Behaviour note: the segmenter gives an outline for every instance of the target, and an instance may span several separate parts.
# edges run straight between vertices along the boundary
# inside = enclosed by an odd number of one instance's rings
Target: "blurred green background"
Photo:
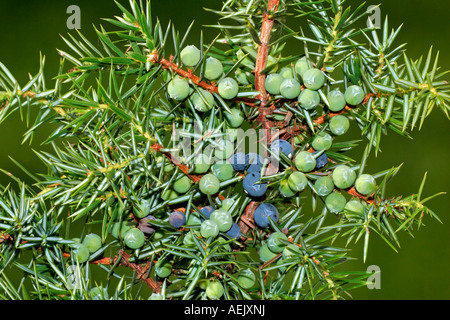
[[[430,208],[441,217],[443,225],[432,219],[425,219],[426,226],[415,232],[414,238],[404,234],[398,235],[402,246],[397,253],[375,236],[371,238],[368,261],[362,262],[362,243],[354,246],[350,255],[359,259],[345,264],[346,269],[364,270],[371,265],[378,265],[381,271],[381,289],[370,290],[365,287],[350,292],[355,299],[450,299],[450,234],[449,195],[443,195],[429,203]],[[38,72],[40,51],[46,58],[46,73],[48,81],[58,72],[59,60],[56,48],[70,51],[59,35],[75,34],[66,27],[66,21],[70,15],[66,13],[67,7],[74,4],[81,8],[81,30],[94,44],[98,43],[92,25],[103,24],[107,29],[111,26],[99,19],[121,14],[113,0],[82,1],[52,0],[1,0],[0,5],[0,61],[8,67],[23,85],[30,74]],[[424,194],[429,195],[450,189],[450,171],[448,166],[450,133],[450,121],[437,109],[427,120],[421,131],[413,131],[413,141],[391,133],[382,140],[382,153],[369,162],[366,172],[377,172],[404,163],[403,167],[397,177],[390,183],[389,196],[408,195],[417,191],[424,174],[429,172]],[[450,43],[448,39],[450,24],[448,17],[450,2],[441,0],[383,0],[378,2],[368,1],[367,5],[381,3],[382,17],[389,16],[390,27],[395,27],[404,24],[397,43],[407,42],[409,56],[415,58],[426,55],[430,46],[440,51],[440,64],[444,70],[450,70]],[[31,145],[22,145],[22,136],[27,127],[17,114],[0,126],[0,167],[22,178],[27,179],[8,157],[17,160],[32,172],[43,172],[44,168],[32,151],[34,149],[49,150],[47,146],[41,146],[38,139]],[[217,0],[152,0],[153,16],[158,16],[165,26],[170,19],[182,33],[194,19],[196,22],[188,40],[198,44],[198,37],[203,24],[216,24],[216,15],[202,11],[203,7],[218,8],[222,2]],[[304,52],[297,42],[287,47],[292,51],[285,54],[300,54]],[[205,29],[206,39],[211,40],[215,34],[215,30]],[[4,174],[0,179],[0,183],[4,185],[13,182]],[[362,150],[355,150],[351,153],[358,160]],[[347,1],[354,6],[361,1]],[[118,1],[126,6],[129,1]]]

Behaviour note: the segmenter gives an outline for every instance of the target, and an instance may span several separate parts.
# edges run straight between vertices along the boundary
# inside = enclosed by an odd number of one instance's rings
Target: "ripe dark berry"
[[[139,220],[139,223],[138,228],[143,232],[150,235],[156,232],[156,227],[152,224],[151,223],[152,219],[154,221],[156,221],[156,219],[154,216],[150,215],[148,216],[143,218]]]
[[[228,160],[233,167],[234,170],[240,172],[246,171],[245,170],[248,165],[248,160],[246,155],[242,152],[239,152],[235,154]]]
[[[209,219],[211,215],[215,210],[212,206],[205,206],[200,209],[200,212],[207,218],[205,219]]]
[[[258,226],[262,228],[266,228],[270,225],[269,220],[270,217],[274,222],[278,222],[279,216],[278,210],[277,209],[273,204],[269,203],[262,203],[262,204],[258,206],[254,213],[254,218],[255,222]]]
[[[183,212],[175,211],[169,215],[169,223],[174,227],[178,229],[179,228],[186,224],[186,217]]]
[[[241,232],[239,225],[233,222],[231,228],[225,233],[232,238],[237,239],[239,239],[240,235],[240,230]]]
[[[328,157],[324,151],[321,155],[316,158],[316,164],[315,169],[320,169],[326,166],[328,162]],[[317,151],[312,154],[314,155],[319,151]]]
[[[253,172],[258,173],[260,172],[262,168],[263,160],[261,156],[259,154],[255,153],[250,153],[246,155],[247,163],[249,164],[247,170],[248,173]]]
[[[277,139],[272,142],[270,146],[271,151],[278,157],[279,157],[280,152],[284,154],[287,158],[292,158],[293,154],[294,151],[292,146],[288,141],[280,139]]]
[[[260,197],[264,195],[266,193],[268,184],[266,182],[262,183],[258,182],[260,179],[260,173],[258,172],[250,172],[244,177],[243,182],[243,187],[245,192],[251,197]]]

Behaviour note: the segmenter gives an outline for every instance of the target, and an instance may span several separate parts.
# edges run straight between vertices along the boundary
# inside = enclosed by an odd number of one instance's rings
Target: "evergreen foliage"
[[[364,3],[353,9],[343,0],[226,0],[220,10],[206,9],[220,16],[217,25],[206,26],[218,32],[217,37],[208,43],[200,33],[197,44],[187,43],[190,30],[178,31],[172,23],[164,26],[152,17],[150,1],[130,0],[128,8],[116,3],[124,15],[104,20],[112,25],[111,29],[97,28],[98,42],[87,39],[80,31],[63,38],[69,50],[61,51],[60,72],[49,82],[44,75],[44,57],[39,72],[24,85],[19,84],[7,67],[0,63],[0,122],[6,121],[9,115],[20,111],[29,125],[23,142],[32,142],[36,131],[45,126],[55,128],[43,142],[53,146],[53,152],[35,151],[47,168],[46,174],[35,174],[13,160],[35,182],[30,185],[13,176],[19,187],[11,185],[0,187],[0,299],[344,299],[350,289],[365,285],[369,275],[364,271],[343,271],[350,247],[357,241],[364,242],[363,259],[367,257],[370,237],[381,237],[394,251],[399,245],[398,232],[413,233],[427,217],[439,219],[425,204],[438,195],[423,196],[426,174],[416,194],[386,198],[386,186],[401,168],[396,167],[373,173],[365,172],[367,160],[379,152],[382,138],[389,130],[407,137],[438,107],[448,116],[449,86],[432,50],[419,59],[409,58],[404,45],[394,45],[401,28],[390,30],[387,18],[381,29],[356,27],[368,17]],[[344,141],[349,125],[358,127],[364,140]],[[264,147],[256,151],[245,142],[251,129]],[[363,147],[363,158],[354,160],[345,153],[355,147]],[[283,52],[288,41],[301,48],[294,57]],[[298,28],[298,20],[307,21],[309,31]],[[306,204],[312,204],[313,214],[303,212]],[[20,275],[20,282],[10,280],[12,273]],[[338,238],[347,244],[343,247],[336,245]]]

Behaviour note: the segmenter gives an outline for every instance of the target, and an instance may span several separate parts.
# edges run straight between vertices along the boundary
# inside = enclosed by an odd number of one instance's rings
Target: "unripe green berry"
[[[345,98],[346,102],[350,105],[356,106],[360,104],[364,101],[365,95],[363,88],[359,86],[355,85],[351,85],[346,89],[345,94]]]
[[[249,269],[243,269],[239,274],[237,280],[240,286],[245,289],[249,289],[254,286],[254,285],[256,281],[256,277],[254,273]]]
[[[178,78],[176,78],[169,82],[169,83],[167,87],[167,90],[170,97],[171,98],[178,101],[181,101],[187,98],[190,93],[190,88],[189,84],[186,80]]]
[[[218,84],[218,92],[221,97],[228,100],[232,99],[236,97],[239,91],[239,87],[238,83],[233,79],[228,77],[220,80]]]
[[[280,232],[274,232],[272,233],[271,233],[267,241],[267,245],[269,249],[270,250],[275,253],[281,253],[285,247],[287,245],[282,241],[288,241],[287,237],[284,233]]]
[[[221,76],[223,72],[223,66],[221,62],[217,59],[213,57],[210,57],[206,59],[204,73],[204,77],[209,80],[215,80]]]
[[[271,251],[268,246],[267,243],[263,245],[262,245],[259,250],[259,254],[260,260],[264,262],[268,262],[269,261],[277,256],[277,254]]]
[[[357,214],[359,215],[363,215],[364,214],[364,210],[365,208],[361,201],[357,199],[353,199],[348,202],[347,203],[344,208],[345,210],[349,211],[349,216]]]
[[[207,172],[210,169],[212,161],[210,157],[205,154],[199,154],[198,156],[194,158],[194,173],[199,174],[203,174]]]
[[[249,80],[248,82],[247,73],[238,68],[235,72],[235,77],[238,83],[240,83],[242,85],[248,85],[250,84]]]
[[[281,84],[284,80],[284,79],[280,74],[276,73],[272,73],[267,76],[265,83],[265,88],[270,94],[274,95],[278,95],[280,94],[280,90]]]
[[[310,69],[310,67],[309,65],[306,57],[303,57],[297,61],[295,65],[295,72],[301,77],[303,77],[303,75],[306,71]]]
[[[230,113],[226,111],[224,113],[225,117],[228,121],[231,127],[235,128],[240,127],[243,122],[245,119],[241,110],[241,109],[236,108],[232,108],[230,109],[231,113]]]
[[[319,133],[313,141],[312,144],[312,146],[316,151],[327,150],[331,148],[333,141],[333,139],[328,133],[322,132],[320,133]]]
[[[300,83],[296,80],[292,78],[288,79],[286,79],[281,83],[280,88],[280,92],[283,97],[287,99],[293,99],[298,97],[301,91],[301,87]]]
[[[222,284],[217,280],[210,281],[206,288],[205,292],[207,297],[212,300],[218,300],[222,297],[224,293],[224,289]]]
[[[161,199],[164,201],[177,199],[178,195],[175,191],[171,189],[167,189],[166,191],[161,194]]]
[[[220,145],[218,146],[214,149],[214,153],[216,157],[223,160],[226,159],[230,158],[234,153],[234,144],[226,139],[223,139],[217,143]]]
[[[283,249],[282,253],[282,257],[285,259],[287,259],[298,256],[298,255],[300,252],[300,247],[294,244],[289,244]]]
[[[374,193],[376,189],[376,183],[375,179],[372,175],[366,174],[362,174],[356,179],[355,183],[355,187],[358,192],[363,195],[370,195]]]
[[[234,170],[231,164],[227,163],[223,162],[225,163],[215,163],[212,167],[212,171],[215,176],[221,181],[226,181],[232,178],[234,174]]]
[[[301,107],[306,110],[311,110],[319,106],[320,102],[320,97],[319,92],[308,89],[304,89],[300,94],[298,98]]]
[[[348,130],[350,126],[350,122],[347,117],[346,117],[342,115],[339,115],[332,117],[329,122],[329,127],[331,132],[336,135],[339,136],[345,134]]]
[[[304,85],[309,89],[313,90],[317,90],[321,88],[324,85],[325,81],[325,77],[322,71],[318,69],[314,68],[313,68],[304,72],[303,77],[302,77]]]
[[[294,78],[294,73],[293,75],[292,68],[290,67],[285,67],[281,69],[279,73],[284,79],[293,78]]]
[[[184,176],[174,182],[173,187],[174,191],[178,192],[176,193],[182,194],[186,193],[190,188],[192,183],[191,179],[187,176]]]
[[[329,107],[330,111],[334,112],[338,112],[344,109],[346,105],[346,102],[344,94],[338,89],[337,89],[330,91],[327,96],[327,99],[329,103]]]
[[[329,195],[327,196],[325,200],[325,204],[329,211],[336,214],[339,213],[344,210],[344,208],[346,204],[346,199],[340,192],[334,191]]]
[[[168,261],[162,260],[164,261],[159,260],[158,261],[155,265],[155,271],[157,276],[161,278],[165,278],[169,276],[171,274],[172,270],[172,266]]]
[[[145,199],[141,199],[135,206],[135,210],[133,212],[134,216],[141,219],[149,215],[151,207],[151,203],[149,200]]]
[[[79,243],[73,246],[73,252],[77,261],[80,263],[83,263],[89,260],[90,254],[88,247],[82,243]]]
[[[216,194],[219,190],[220,186],[220,182],[217,177],[212,174],[205,174],[201,179],[199,183],[199,188],[202,193],[209,195]]]
[[[221,201],[221,209],[225,210],[229,212],[230,208],[231,209],[235,202],[235,200],[231,198],[226,198]]]
[[[123,238],[128,230],[132,228],[133,226],[129,223],[123,221],[123,222],[120,223],[118,222],[114,224],[112,229],[111,232],[112,236],[117,239],[119,238],[119,233],[120,235],[120,237]]]
[[[325,176],[317,179],[314,184],[314,187],[317,192],[318,195],[324,197],[324,196],[328,196],[334,189],[334,183],[332,179],[332,178]]]
[[[332,178],[335,186],[340,189],[346,189],[351,187],[354,183],[356,179],[356,175],[355,171],[348,166],[346,165],[339,165],[333,170],[332,174]]]
[[[87,235],[86,235],[83,241],[83,244],[87,246],[89,250],[90,253],[93,253],[97,251],[101,248],[102,244],[102,240],[100,236],[96,234],[92,233],[91,233]]]
[[[181,51],[180,56],[181,60],[183,64],[189,67],[193,67],[197,65],[199,62],[201,58],[201,53],[199,49],[194,45],[189,45],[191,46],[187,46]]]
[[[297,169],[302,172],[309,172],[315,169],[316,163],[316,161],[314,157],[311,152],[305,151],[301,151],[295,158],[294,162]]]
[[[231,227],[233,222],[232,218],[229,212],[223,209],[217,209],[212,213],[210,217],[210,221],[214,221],[217,224],[219,231],[223,232],[227,232]]]
[[[356,221],[360,220],[364,218],[365,207],[365,203],[364,203],[357,199],[353,199],[348,202],[347,203],[344,208],[345,214],[345,218],[350,221]]]
[[[290,187],[287,179],[281,181],[279,187],[279,191],[281,195],[287,198],[293,197],[295,194],[295,193]]]
[[[138,229],[134,227],[127,231],[124,237],[124,241],[125,245],[131,249],[136,249],[140,248],[144,245],[145,241],[145,236],[143,232]]]
[[[196,92],[191,96],[190,100],[192,103],[195,109],[201,112],[205,112],[210,110],[214,105],[214,98],[212,94],[208,91],[200,88],[201,95],[197,92]]]
[[[308,184],[308,182],[307,178],[304,173],[297,171],[295,171],[289,176],[288,181],[289,186],[292,190],[296,192],[300,192],[304,190]]]

